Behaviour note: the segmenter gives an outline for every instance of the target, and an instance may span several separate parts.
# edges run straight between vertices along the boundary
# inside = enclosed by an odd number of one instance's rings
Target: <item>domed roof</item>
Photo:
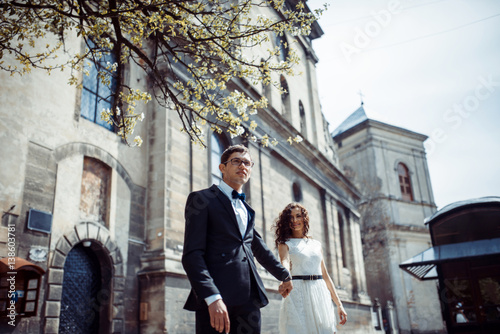
[[[332,136],[334,137],[340,134],[369,119],[372,120],[387,124],[391,124],[389,120],[385,120],[385,117],[381,114],[375,111],[370,109],[366,109],[363,102],[362,102],[360,107],[355,111],[345,120],[332,132]]]
[[[368,118],[365,111],[363,107],[363,105],[362,105],[354,112],[332,132],[332,136],[334,137],[339,134],[344,132],[357,125],[368,119]]]
[[[385,114],[379,113],[369,108],[368,109],[365,107],[363,102],[361,102],[361,106],[355,111],[334,130],[331,134],[334,139],[338,136],[345,132],[366,121],[372,121],[372,125],[376,124],[385,128],[386,129],[390,129],[398,131],[400,133],[405,133],[406,135],[417,136],[420,140],[424,141],[428,138],[427,136],[410,130],[400,125],[394,124],[398,121],[390,118]]]

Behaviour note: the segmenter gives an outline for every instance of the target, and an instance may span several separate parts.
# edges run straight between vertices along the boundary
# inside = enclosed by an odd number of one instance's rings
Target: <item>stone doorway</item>
[[[66,279],[65,275],[66,267],[66,262],[73,250],[83,248],[85,254],[91,258],[84,261],[90,261],[92,268],[98,268],[100,272],[100,287],[97,291],[95,303],[90,305],[98,312],[98,331],[88,332],[93,334],[102,333],[114,333],[118,334],[123,332],[123,316],[124,312],[123,297],[123,292],[125,285],[125,278],[123,274],[123,266],[121,253],[116,244],[112,241],[108,230],[102,225],[91,222],[82,222],[69,231],[57,242],[48,272],[48,291],[45,306],[45,316],[44,333],[48,334],[65,333],[85,333],[87,332],[69,331],[61,328],[60,320],[67,324],[68,320],[61,319],[66,307],[63,298],[63,292]],[[80,250],[76,250],[75,255],[82,255]]]
[[[63,287],[61,301],[61,309],[59,325],[59,333],[64,333],[73,334],[77,333],[86,334],[93,334],[99,332],[99,322],[101,301],[98,295],[102,288],[102,280],[101,271],[99,267],[99,261],[93,251],[88,247],[79,244],[72,249],[66,258],[64,269]]]

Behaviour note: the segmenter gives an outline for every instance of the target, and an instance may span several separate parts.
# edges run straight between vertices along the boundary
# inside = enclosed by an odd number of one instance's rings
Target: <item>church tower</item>
[[[359,206],[361,217],[363,250],[368,289],[368,294],[373,298],[377,298],[386,310],[394,306],[395,318],[394,322],[400,333],[435,333],[444,331],[437,289],[435,281],[419,281],[401,270],[398,265],[412,256],[430,247],[431,243],[428,230],[423,221],[436,211],[425,152],[423,144],[427,136],[369,118],[362,102],[360,107],[345,120],[332,134],[338,152],[339,164],[344,173],[358,188],[362,196]]]

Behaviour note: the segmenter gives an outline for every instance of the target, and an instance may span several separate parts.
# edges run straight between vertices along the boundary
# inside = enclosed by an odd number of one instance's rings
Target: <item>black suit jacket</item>
[[[253,276],[258,287],[261,307],[267,305],[268,301],[263,283],[257,272],[254,258],[277,279],[283,281],[289,273],[276,258],[254,228],[255,211],[245,202],[249,215],[249,220],[246,233],[242,238],[231,202],[218,186],[214,185],[207,189],[191,193],[188,197],[185,210],[185,236],[182,263],[192,287],[191,291],[184,308],[192,311],[197,310],[206,305],[204,298],[219,293],[227,306],[241,305],[249,300],[251,291],[251,281]]]

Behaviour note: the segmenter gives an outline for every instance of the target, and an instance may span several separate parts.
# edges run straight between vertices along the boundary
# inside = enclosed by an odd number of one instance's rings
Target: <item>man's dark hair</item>
[[[240,144],[236,145],[233,145],[229,147],[225,150],[221,156],[221,164],[227,162],[229,158],[234,152],[243,153],[247,153],[250,155],[248,148]]]

